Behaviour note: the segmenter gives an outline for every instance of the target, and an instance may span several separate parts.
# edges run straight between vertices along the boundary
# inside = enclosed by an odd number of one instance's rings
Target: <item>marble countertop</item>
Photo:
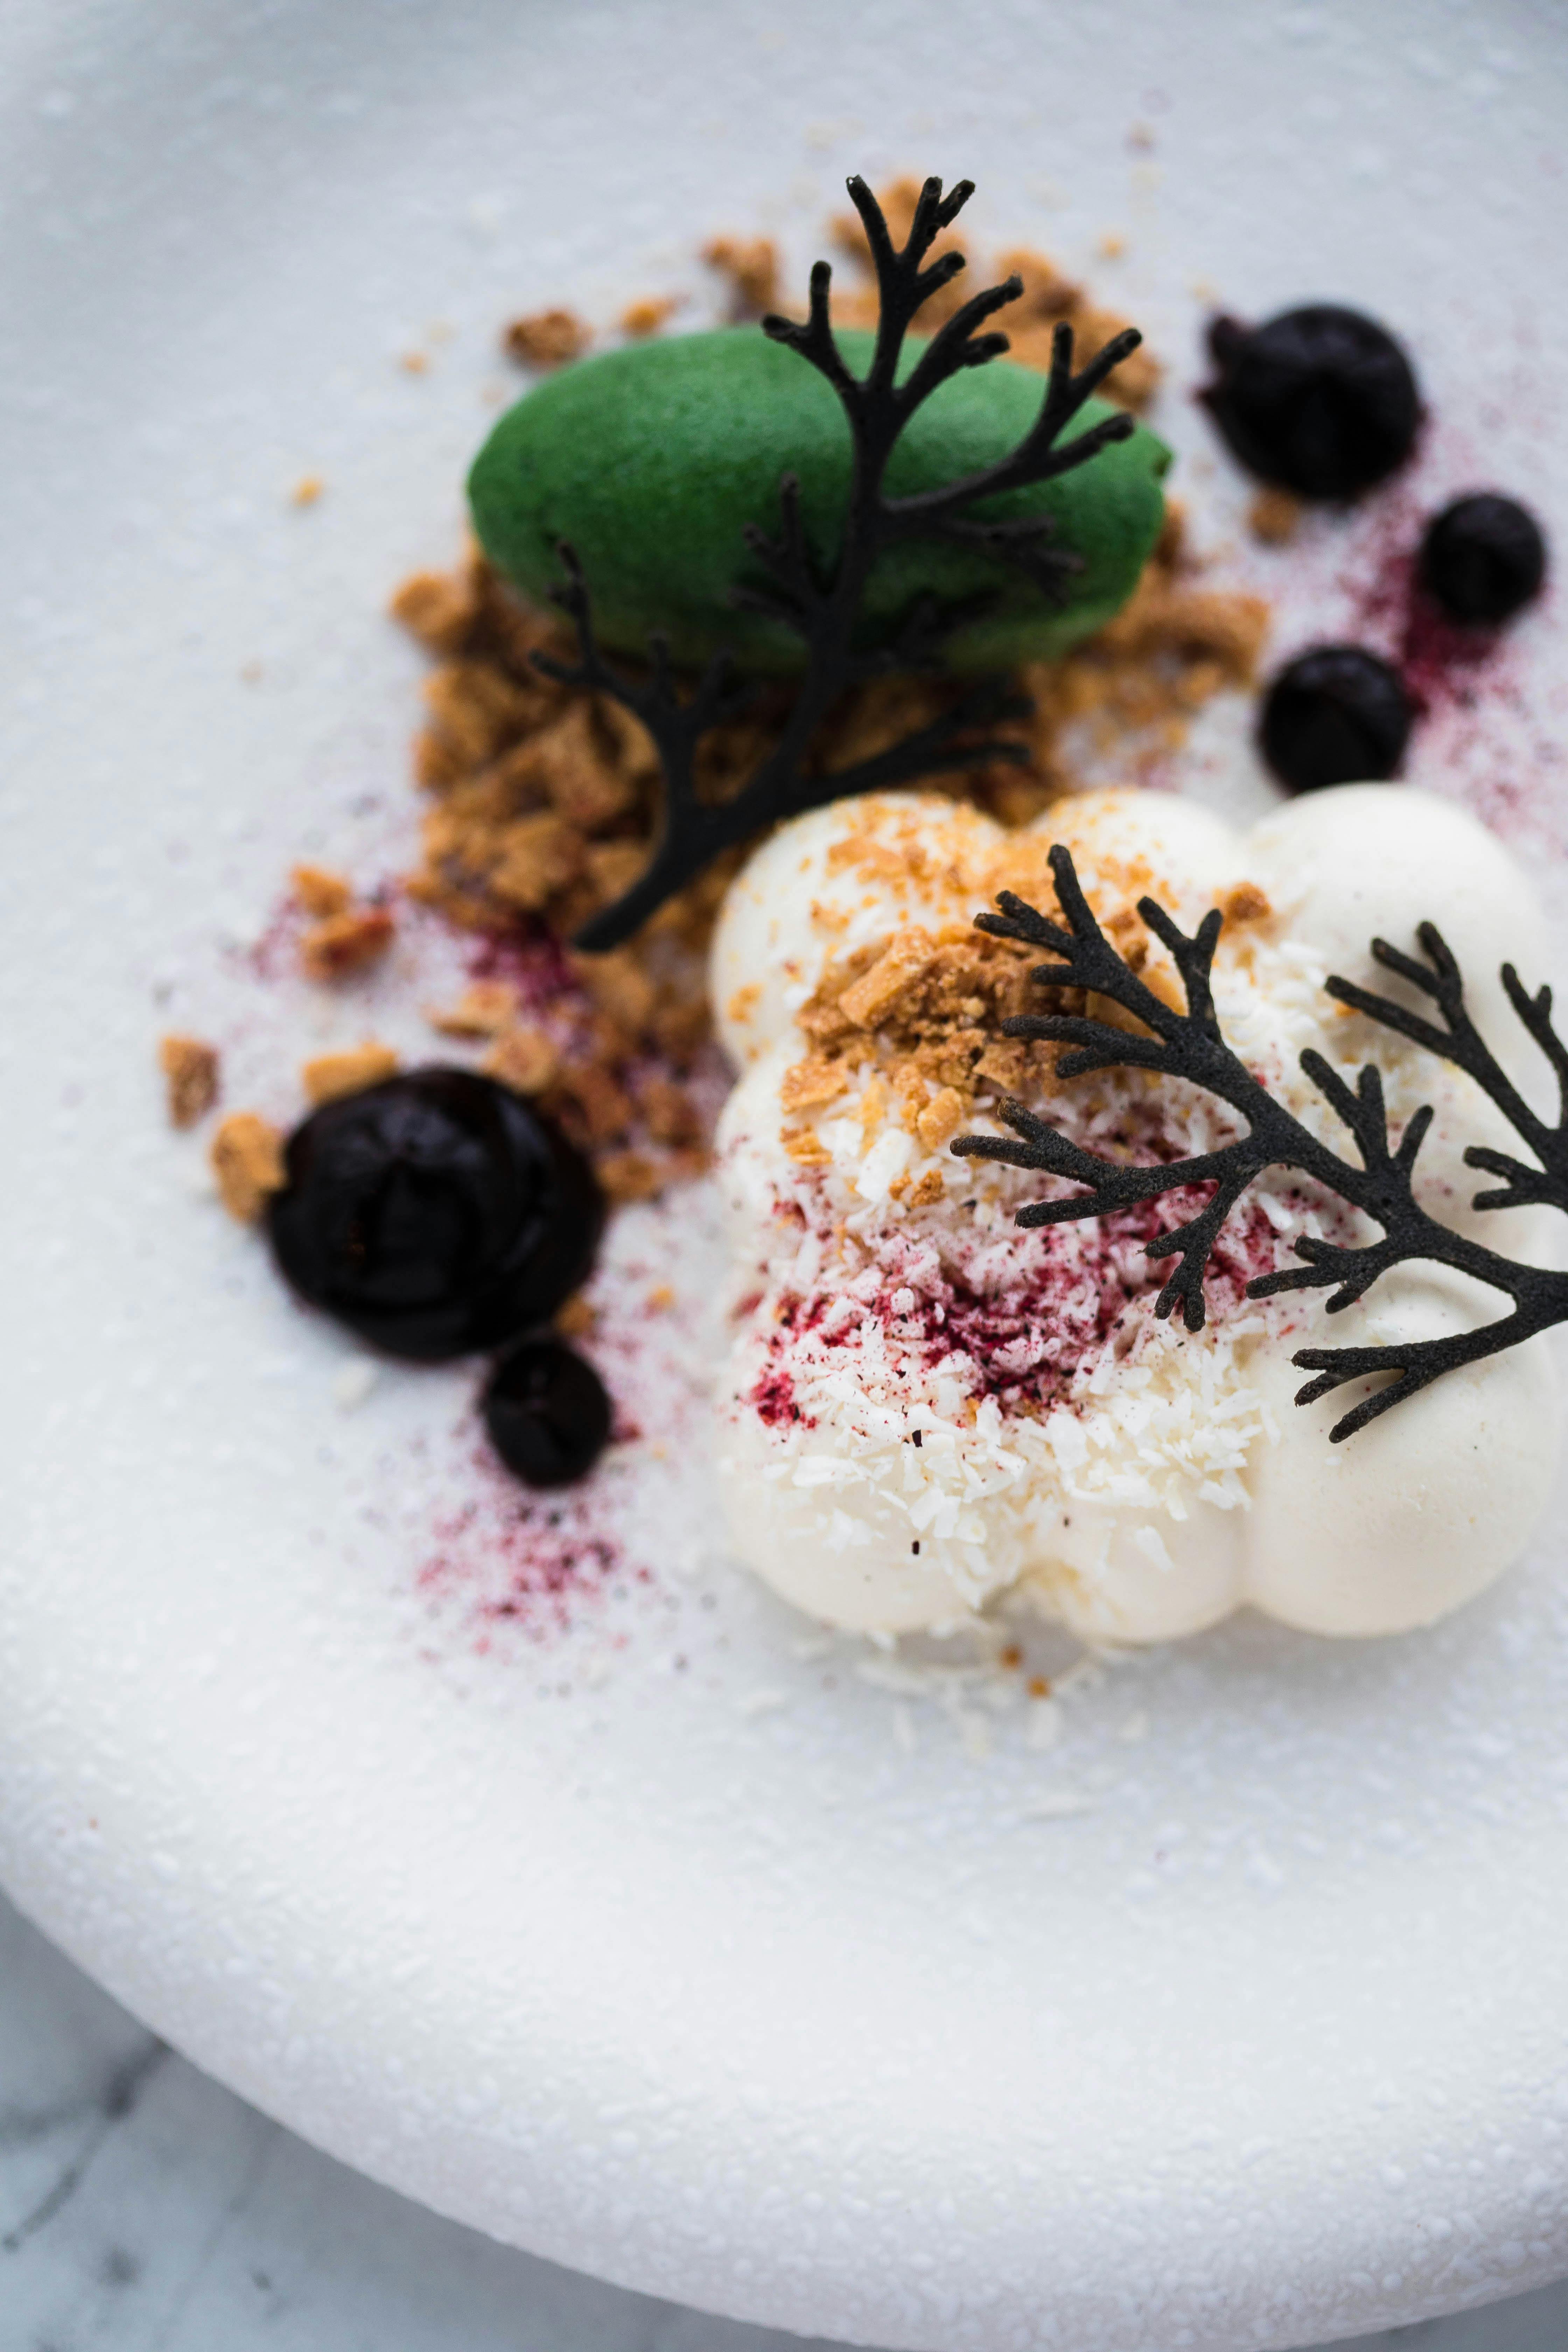
[[[802,2352],[801,2339],[707,2316],[611,2287],[505,2248],[413,2206],[325,2158],[205,2077],[137,2024],[0,1899],[0,2352]],[[1366,2337],[1353,2352],[1560,2352],[1568,2339],[1568,2282],[1471,2315]]]

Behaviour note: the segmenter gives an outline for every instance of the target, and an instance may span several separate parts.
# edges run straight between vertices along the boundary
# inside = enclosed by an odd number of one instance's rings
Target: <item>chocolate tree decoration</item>
[[[1014,1097],[998,1107],[1014,1137],[961,1136],[950,1146],[954,1154],[1046,1171],[1089,1189],[1018,1210],[1019,1226],[1047,1226],[1100,1215],[1192,1185],[1213,1186],[1204,1209],[1144,1246],[1149,1257],[1177,1261],[1153,1310],[1167,1318],[1179,1305],[1189,1331],[1205,1324],[1204,1272],[1225,1223],[1255,1178],[1271,1165],[1300,1170],[1382,1227],[1382,1239],[1352,1246],[1303,1235],[1294,1245],[1304,1263],[1250,1281],[1250,1297],[1304,1288],[1331,1289],[1330,1314],[1356,1302],[1394,1265],[1430,1260],[1472,1276],[1511,1300],[1511,1311],[1475,1330],[1426,1340],[1298,1351],[1293,1363],[1317,1374],[1295,1397],[1303,1405],[1370,1373],[1396,1376],[1354,1406],[1330,1432],[1338,1443],[1450,1370],[1500,1352],[1568,1318],[1568,1276],[1516,1263],[1437,1223],[1413,1197],[1413,1171],[1434,1113],[1417,1108],[1394,1145],[1389,1132],[1379,1069],[1367,1064],[1353,1091],[1320,1053],[1303,1051],[1300,1066],[1352,1135],[1360,1163],[1340,1157],[1268,1092],[1221,1035],[1209,978],[1223,917],[1212,909],[1190,938],[1152,898],[1140,899],[1139,915],[1175,960],[1187,1006],[1176,1012],[1142,982],[1102,931],[1083,894],[1069,851],[1059,844],[1049,852],[1062,925],[1007,891],[975,924],[992,935],[1046,950],[1056,959],[1030,975],[1041,987],[1093,992],[1135,1017],[1145,1034],[1132,1034],[1089,1016],[1065,1013],[1017,1015],[1002,1023],[1006,1034],[1068,1045],[1057,1068],[1064,1079],[1110,1067],[1139,1067],[1185,1080],[1228,1105],[1245,1123],[1241,1136],[1216,1150],[1151,1167],[1111,1161],[1081,1148]],[[1425,922],[1417,932],[1425,962],[1375,939],[1374,961],[1430,999],[1436,1020],[1338,977],[1325,983],[1334,998],[1467,1071],[1505,1116],[1538,1164],[1473,1145],[1465,1162],[1503,1180],[1472,1202],[1482,1211],[1544,1202],[1568,1212],[1568,1050],[1552,1026],[1551,989],[1530,994],[1508,963],[1500,974],[1514,1012],[1557,1075],[1560,1109],[1554,1124],[1536,1117],[1485,1044],[1466,1009],[1461,971],[1438,929]]]
[[[987,684],[967,693],[929,724],[879,755],[826,773],[810,770],[806,757],[822,722],[847,688],[893,667],[922,667],[942,635],[974,618],[977,607],[916,603],[896,644],[865,652],[852,644],[862,597],[877,559],[902,541],[934,539],[986,551],[1025,573],[1038,590],[1058,597],[1080,559],[1047,546],[1049,515],[989,521],[973,516],[975,503],[1072,471],[1136,429],[1126,414],[1096,422],[1062,446],[1058,438],[1102,382],[1142,340],[1135,329],[1120,332],[1075,374],[1071,329],[1058,324],[1042,406],[1031,429],[1007,458],[933,490],[891,499],[883,487],[889,457],[912,415],[946,381],[1007,351],[1006,336],[979,328],[1024,290],[1018,276],[973,296],[939,327],[901,383],[896,377],[907,334],[920,310],[965,266],[952,251],[925,267],[925,257],[973,193],[966,180],[943,195],[941,179],[925,180],[905,246],[895,248],[882,211],[864,181],[851,177],[847,187],[868,237],[879,287],[879,318],[872,361],[864,379],[848,371],[829,321],[830,265],[814,265],[806,322],[765,317],[762,331],[799,354],[833,385],[849,425],[854,460],[844,535],[831,580],[819,579],[803,530],[798,477],[782,476],[778,538],[751,529],[746,544],[771,577],[765,586],[736,588],[733,602],[786,624],[805,642],[805,672],[779,738],[739,792],[721,803],[703,800],[696,787],[695,753],[701,735],[746,709],[757,689],[732,678],[727,656],[715,656],[683,702],[673,678],[667,643],[653,635],[649,677],[631,679],[608,664],[595,637],[589,589],[571,546],[559,546],[566,579],[552,593],[575,624],[579,659],[570,666],[536,652],[532,658],[550,677],[609,696],[637,716],[654,740],[666,785],[661,835],[647,870],[625,894],[583,926],[574,944],[591,952],[614,949],[718,854],[768,826],[846,795],[908,782],[922,776],[1028,759],[1022,744],[975,735],[992,720],[1024,715],[1028,704]]]

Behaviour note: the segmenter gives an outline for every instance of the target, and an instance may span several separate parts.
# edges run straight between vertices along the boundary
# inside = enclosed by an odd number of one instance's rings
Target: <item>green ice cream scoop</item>
[[[798,475],[805,530],[820,577],[830,578],[842,533],[851,468],[850,431],[834,390],[809,362],[753,328],[735,328],[629,346],[570,366],[530,393],[502,416],[476,458],[468,485],[475,528],[487,555],[530,599],[542,600],[561,572],[557,542],[570,541],[581,563],[604,645],[640,654],[651,631],[663,630],[678,663],[695,665],[727,646],[744,669],[789,675],[804,667],[802,641],[774,618],[735,610],[729,596],[737,581],[766,581],[742,537],[748,523],[777,534],[781,475]],[[1169,449],[1143,426],[1071,472],[976,504],[980,520],[1050,514],[1056,526],[1047,545],[1080,559],[1059,603],[987,551],[914,540],[890,549],[878,561],[861,606],[858,645],[886,644],[921,595],[954,608],[984,596],[985,609],[956,628],[942,647],[943,667],[965,674],[1056,656],[1115,614],[1131,593],[1160,530]],[[1038,415],[1046,386],[1040,374],[1000,359],[959,372],[919,407],[892,451],[885,484],[893,498],[933,489],[1000,461],[1023,439]],[[869,333],[844,331],[837,337],[847,366],[864,375],[873,351]],[[1064,445],[1116,410],[1090,398],[1062,436]],[[910,338],[903,351],[900,378],[918,362],[925,345]]]

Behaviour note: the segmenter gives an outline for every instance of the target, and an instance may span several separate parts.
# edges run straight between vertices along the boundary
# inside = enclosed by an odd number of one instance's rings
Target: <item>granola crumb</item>
[[[187,1129],[196,1124],[214,1107],[218,1096],[220,1062],[216,1049],[204,1041],[185,1034],[169,1034],[161,1038],[158,1050],[159,1065],[166,1082],[167,1106],[170,1121],[176,1129]]]
[[[342,913],[353,903],[353,890],[347,878],[334,871],[308,864],[298,864],[291,870],[289,879],[291,892],[296,903],[307,913],[321,919]]]
[[[215,1133],[210,1149],[210,1160],[224,1207],[237,1222],[249,1223],[258,1216],[268,1197],[284,1186],[283,1138],[279,1130],[255,1112],[240,1111],[226,1116]]]
[[[787,1070],[780,1087],[780,1105],[787,1112],[823,1108],[845,1092],[847,1081],[843,1066],[815,1055]]]
[[[1223,902],[1222,910],[1226,922],[1237,926],[1267,920],[1272,916],[1273,908],[1266,894],[1254,884],[1243,882],[1231,889]]]
[[[504,1030],[482,1065],[485,1073],[521,1095],[540,1094],[553,1083],[560,1072],[560,1057],[554,1044],[542,1030],[525,1024]]]
[[[508,355],[525,365],[539,369],[553,369],[575,360],[586,351],[592,339],[590,328],[574,312],[564,308],[555,308],[515,319],[504,331],[502,342]]]
[[[307,473],[297,481],[290,495],[290,502],[296,509],[306,509],[319,502],[325,489],[324,478],[317,473]]]
[[[358,1046],[327,1052],[304,1062],[300,1075],[308,1099],[315,1106],[361,1091],[395,1074],[400,1059],[394,1049],[370,1040]]]
[[[877,962],[842,992],[837,1002],[844,1015],[856,1028],[875,1029],[902,996],[923,978],[936,957],[936,945],[928,933],[915,926],[896,933]]]
[[[783,1139],[786,1155],[797,1165],[805,1167],[828,1166],[832,1156],[811,1127],[805,1127],[785,1134]]]
[[[560,1338],[570,1339],[584,1338],[592,1332],[597,1323],[597,1312],[581,1291],[570,1296],[556,1312],[552,1326]]]
[[[300,960],[309,977],[321,982],[335,981],[364,968],[385,953],[395,938],[395,927],[392,915],[383,907],[349,908],[315,923],[300,939]]]
[[[676,295],[658,298],[645,298],[632,302],[622,313],[620,323],[622,331],[631,340],[644,340],[658,333],[671,316],[681,307],[683,298]]]
[[[952,1087],[942,1089],[916,1118],[916,1133],[927,1152],[938,1152],[960,1129],[965,1117],[965,1107],[963,1097]]]
[[[917,1208],[933,1204],[944,1197],[945,1186],[941,1171],[931,1169],[924,1171],[916,1181],[908,1192],[908,1204]]]
[[[775,308],[779,299],[779,257],[773,241],[764,236],[751,238],[723,236],[712,238],[702,250],[702,259],[728,281],[731,290],[732,318],[738,322],[758,318]]]
[[[666,1173],[650,1155],[631,1149],[604,1153],[595,1160],[595,1171],[608,1202],[618,1204],[653,1198],[664,1188]]]
[[[513,1024],[520,1005],[517,988],[506,980],[473,982],[454,1005],[426,1009],[426,1019],[441,1034],[465,1038],[494,1037]]]
[[[1303,501],[1289,490],[1268,485],[1258,490],[1249,503],[1247,518],[1248,529],[1256,539],[1267,545],[1278,546],[1286,544],[1294,537],[1302,520],[1305,509]]]
[[[428,650],[443,656],[460,653],[479,615],[479,600],[470,573],[449,574],[423,570],[405,580],[390,600],[389,614]]]

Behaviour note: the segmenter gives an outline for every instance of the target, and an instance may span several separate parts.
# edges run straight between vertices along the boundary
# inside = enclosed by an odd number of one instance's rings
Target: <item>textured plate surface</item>
[[[1447,473],[1522,484],[1564,541],[1561,318],[1533,310],[1561,275],[1568,32],[1558,11],[1507,5],[773,7],[725,5],[173,5],[13,8],[3,33],[6,637],[16,673],[5,761],[9,1182],[0,1662],[0,1876],[47,1932],[196,2061],[337,2156],[493,2233],[648,2290],[803,2330],[911,2347],[1258,2352],[1484,2300],[1568,2267],[1565,1632],[1559,1534],[1495,1595],[1429,1637],[1341,1651],[1243,1624],[1075,1692],[1059,1755],[1026,1751],[1016,1716],[904,1702],[712,1559],[699,1452],[707,1204],[626,1222],[615,1272],[625,1373],[649,1412],[609,1481],[601,1580],[503,1620],[507,1562],[541,1553],[470,1465],[465,1377],[384,1377],[356,1412],[343,1347],[287,1307],[252,1244],[193,1192],[195,1153],[160,1128],[150,1048],[170,1016],[223,1015],[241,1100],[258,1094],[304,1013],[251,987],[241,952],[300,850],[385,866],[403,845],[417,665],[380,617],[389,583],[455,548],[458,478],[495,397],[497,320],[567,296],[606,320],[634,294],[687,282],[703,234],[773,227],[803,262],[845,171],[930,166],[982,181],[984,242],[1039,241],[1130,305],[1190,383],[1205,282],[1243,312],[1326,291],[1394,319],[1419,352]],[[1521,633],[1517,689],[1477,775],[1557,888],[1552,612]],[[667,1280],[685,1302],[665,1340],[623,1305]],[[1189,452],[1206,439],[1179,389],[1158,421]],[[1241,492],[1210,481],[1217,537]],[[1463,748],[1434,729],[1416,772]]]

